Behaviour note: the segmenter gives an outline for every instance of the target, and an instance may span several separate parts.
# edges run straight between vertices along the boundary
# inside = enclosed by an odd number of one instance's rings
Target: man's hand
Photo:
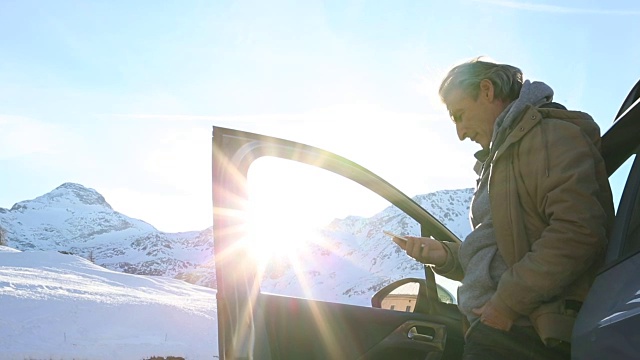
[[[480,321],[484,324],[493,328],[505,331],[509,331],[515,319],[511,319],[505,314],[500,313],[497,308],[492,305],[490,300],[486,304],[479,308],[472,309],[473,313],[480,316]]]
[[[445,264],[447,257],[447,253],[444,246],[441,242],[430,237],[416,237],[406,236],[407,240],[406,242],[400,239],[394,237],[393,240],[396,244],[406,251],[409,256],[424,264],[431,264],[437,266],[442,266]]]

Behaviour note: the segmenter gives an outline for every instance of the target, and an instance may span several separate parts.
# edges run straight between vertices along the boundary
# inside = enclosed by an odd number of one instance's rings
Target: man
[[[561,105],[552,102],[553,90],[544,83],[524,81],[521,70],[510,65],[491,63],[476,59],[452,68],[441,84],[439,93],[453,120],[460,140],[470,139],[483,147],[476,155],[477,186],[471,205],[470,218],[473,229],[461,245],[443,242],[430,238],[410,237],[407,243],[394,239],[412,257],[426,264],[433,264],[437,273],[462,282],[458,292],[459,309],[469,322],[463,359],[569,359],[571,333],[575,317],[601,263],[605,249],[607,232],[613,219],[613,208],[605,165],[599,151],[600,139],[599,128],[590,116],[582,112],[568,111]]]

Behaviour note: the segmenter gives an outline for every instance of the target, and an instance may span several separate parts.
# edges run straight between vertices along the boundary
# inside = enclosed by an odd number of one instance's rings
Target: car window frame
[[[218,261],[226,257],[235,260],[246,258],[241,252],[232,253],[236,236],[231,236],[227,233],[242,223],[238,216],[246,206],[247,192],[247,178],[252,161],[264,156],[272,156],[283,159],[296,161],[327,170],[361,185],[380,196],[418,223],[422,236],[431,236],[438,240],[460,243],[460,239],[436,218],[412,199],[382,178],[361,166],[334,153],[304,144],[253,133],[214,126],[213,132],[212,165],[212,197],[214,208],[214,246],[218,291],[217,297],[219,330],[218,339],[221,354],[226,353],[228,347],[233,356],[244,356],[252,353],[255,345],[252,339],[257,328],[261,328],[263,321],[260,314],[247,313],[246,309],[251,309],[263,302],[259,287],[260,279],[252,265],[238,267],[234,265],[225,268],[231,261]],[[238,334],[246,335],[237,339]],[[437,318],[444,321],[442,316]]]
[[[638,253],[640,249],[634,252],[627,253],[625,250],[628,243],[628,236],[629,226],[634,216],[640,216],[636,211],[636,204],[640,196],[640,145],[633,154],[636,155],[626,180],[615,218],[614,224],[609,239],[605,261],[605,266],[600,270],[603,272],[613,267]]]

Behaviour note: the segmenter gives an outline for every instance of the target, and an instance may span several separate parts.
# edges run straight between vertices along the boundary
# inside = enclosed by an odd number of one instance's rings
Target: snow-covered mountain
[[[9,246],[22,251],[55,250],[80,256],[108,269],[134,274],[174,277],[199,285],[215,287],[215,264],[213,260],[213,242],[211,228],[199,231],[176,233],[163,233],[144,221],[131,218],[114,210],[97,191],[75,183],[65,183],[48,193],[34,199],[19,202],[10,209],[0,208],[0,225],[5,229]],[[394,207],[389,207],[369,218],[352,216],[335,220],[323,230],[324,245],[310,247],[302,269],[295,269],[289,264],[278,264],[275,270],[267,272],[263,287],[264,291],[283,292],[293,295],[300,295],[300,270],[304,272],[319,293],[351,298],[354,303],[366,302],[373,291],[400,277],[420,276],[423,270],[421,265],[407,258],[403,251],[382,235],[383,229],[406,234],[419,234],[417,225]],[[473,189],[447,190],[417,196],[413,199],[430,212],[462,239],[469,231],[468,208]]]
[[[383,234],[384,229],[400,234],[420,235],[419,225],[393,206],[389,207],[371,217],[366,218],[353,216],[335,220],[326,228],[320,230],[322,240],[300,249],[295,259],[279,259],[266,271],[262,286],[263,291],[292,296],[301,296],[318,300],[332,301],[357,305],[369,305],[372,294],[397,279],[410,277],[425,278],[423,265],[409,258],[404,251]],[[460,238],[464,238],[470,231],[468,215],[472,189],[446,190],[414,197],[415,201],[431,213],[449,228]],[[439,283],[455,295],[458,283],[437,275]]]
[[[6,231],[9,246],[23,251],[40,250],[56,250],[78,255],[86,258],[97,264],[113,270],[144,275],[182,276],[200,265],[213,260],[213,242],[210,228],[205,230],[179,233],[166,233],[159,231],[149,224],[141,220],[131,218],[114,210],[98,192],[78,184],[65,183],[48,193],[33,199],[17,203],[10,209],[0,208],[0,224]],[[202,284],[212,286],[213,282]]]

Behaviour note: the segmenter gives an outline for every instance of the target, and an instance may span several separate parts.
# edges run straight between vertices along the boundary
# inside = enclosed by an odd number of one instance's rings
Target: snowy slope
[[[190,359],[211,359],[218,355],[215,290],[168,278],[131,275],[107,270],[77,256],[60,254],[56,251],[20,252],[0,245],[0,355],[0,359],[139,359],[155,356],[180,356]]]

